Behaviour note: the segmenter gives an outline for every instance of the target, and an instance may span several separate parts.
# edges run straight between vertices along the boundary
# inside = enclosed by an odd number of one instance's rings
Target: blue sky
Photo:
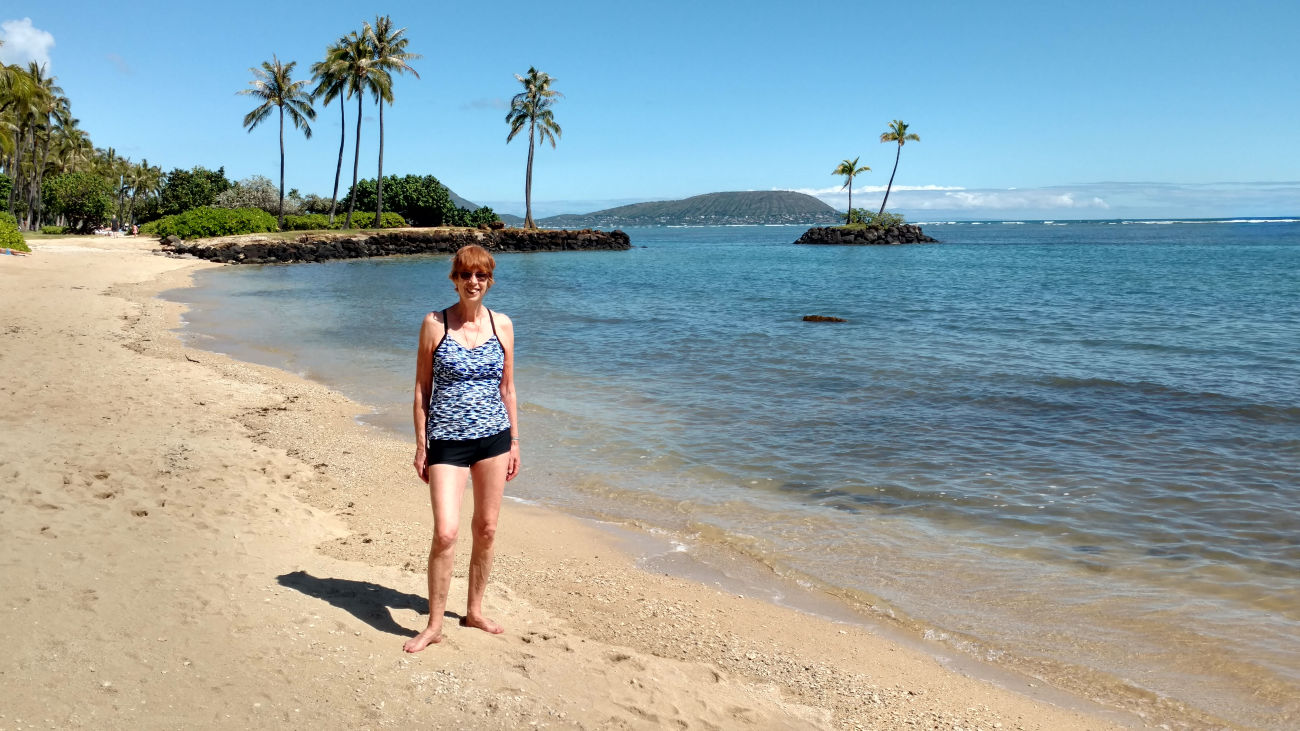
[[[526,139],[506,144],[505,108],[530,64],[550,74],[565,97],[554,109],[564,132],[557,149],[539,148],[534,172],[534,213],[544,215],[727,190],[801,189],[843,209],[842,181],[829,173],[842,159],[858,156],[874,170],[854,181],[854,204],[878,207],[896,147],[877,141],[892,119],[904,119],[922,140],[905,146],[889,206],[917,219],[1281,216],[1300,214],[1300,2],[1108,2],[891,3],[853,2],[458,3],[394,2],[371,8],[354,3],[138,2],[123,4],[67,0],[58,3],[6,4],[0,11],[0,59],[48,61],[93,142],[163,167],[224,166],[231,177],[277,176],[278,146],[273,123],[247,133],[240,124],[252,100],[234,94],[252,78],[249,68],[276,54],[305,76],[330,42],[382,11],[407,30],[422,79],[400,77],[386,120],[385,173],[434,174],[462,196],[505,213],[522,213]],[[320,108],[312,139],[287,132],[287,186],[329,195],[339,146],[339,109]],[[361,177],[374,177],[377,148],[376,109],[367,102],[363,124]],[[344,189],[350,176],[355,102],[350,103]]]

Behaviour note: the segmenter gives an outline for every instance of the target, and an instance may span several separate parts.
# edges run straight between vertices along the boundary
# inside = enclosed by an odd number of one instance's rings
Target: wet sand
[[[210,263],[154,255],[152,239],[83,238],[35,240],[33,256],[0,259],[0,479],[0,573],[5,621],[0,624],[0,727],[369,727],[418,724],[440,728],[778,728],[1109,729],[1141,724],[1053,696],[1014,676],[990,683],[867,624],[833,622],[679,577],[640,570],[614,534],[553,511],[508,501],[499,526],[496,568],[484,605],[507,632],[499,637],[447,623],[446,640],[415,656],[402,653],[402,642],[425,626],[424,569],[431,528],[427,490],[410,469],[412,446],[355,420],[365,409],[322,386],[284,372],[185,347],[175,335],[182,307],[156,298],[157,292],[187,284],[191,272]],[[449,611],[463,611],[469,530],[463,524]]]

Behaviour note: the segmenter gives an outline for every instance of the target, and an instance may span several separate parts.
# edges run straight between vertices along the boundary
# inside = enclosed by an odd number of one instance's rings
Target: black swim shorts
[[[427,456],[426,465],[443,464],[468,467],[477,462],[507,453],[511,447],[510,429],[508,428],[496,434],[482,438],[463,440],[429,440],[426,452]]]

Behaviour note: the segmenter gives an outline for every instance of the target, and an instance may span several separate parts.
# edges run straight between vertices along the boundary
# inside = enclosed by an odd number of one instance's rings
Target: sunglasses
[[[467,281],[475,277],[480,281],[490,281],[492,277],[491,273],[482,272],[460,271],[455,274],[461,281]]]

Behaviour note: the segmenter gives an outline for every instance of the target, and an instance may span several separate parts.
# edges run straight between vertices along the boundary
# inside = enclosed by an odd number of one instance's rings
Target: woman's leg
[[[509,453],[476,462],[470,469],[474,493],[474,509],[472,523],[472,545],[469,572],[468,598],[466,616],[460,621],[463,626],[475,627],[493,634],[500,634],[505,630],[482,613],[482,601],[492,566],[494,539],[506,481],[506,473]]]
[[[427,468],[434,520],[434,533],[428,564],[429,617],[426,629],[404,644],[404,651],[414,653],[425,649],[429,644],[441,641],[443,617],[447,602],[454,560],[462,500],[470,470],[467,468],[435,463]]]

